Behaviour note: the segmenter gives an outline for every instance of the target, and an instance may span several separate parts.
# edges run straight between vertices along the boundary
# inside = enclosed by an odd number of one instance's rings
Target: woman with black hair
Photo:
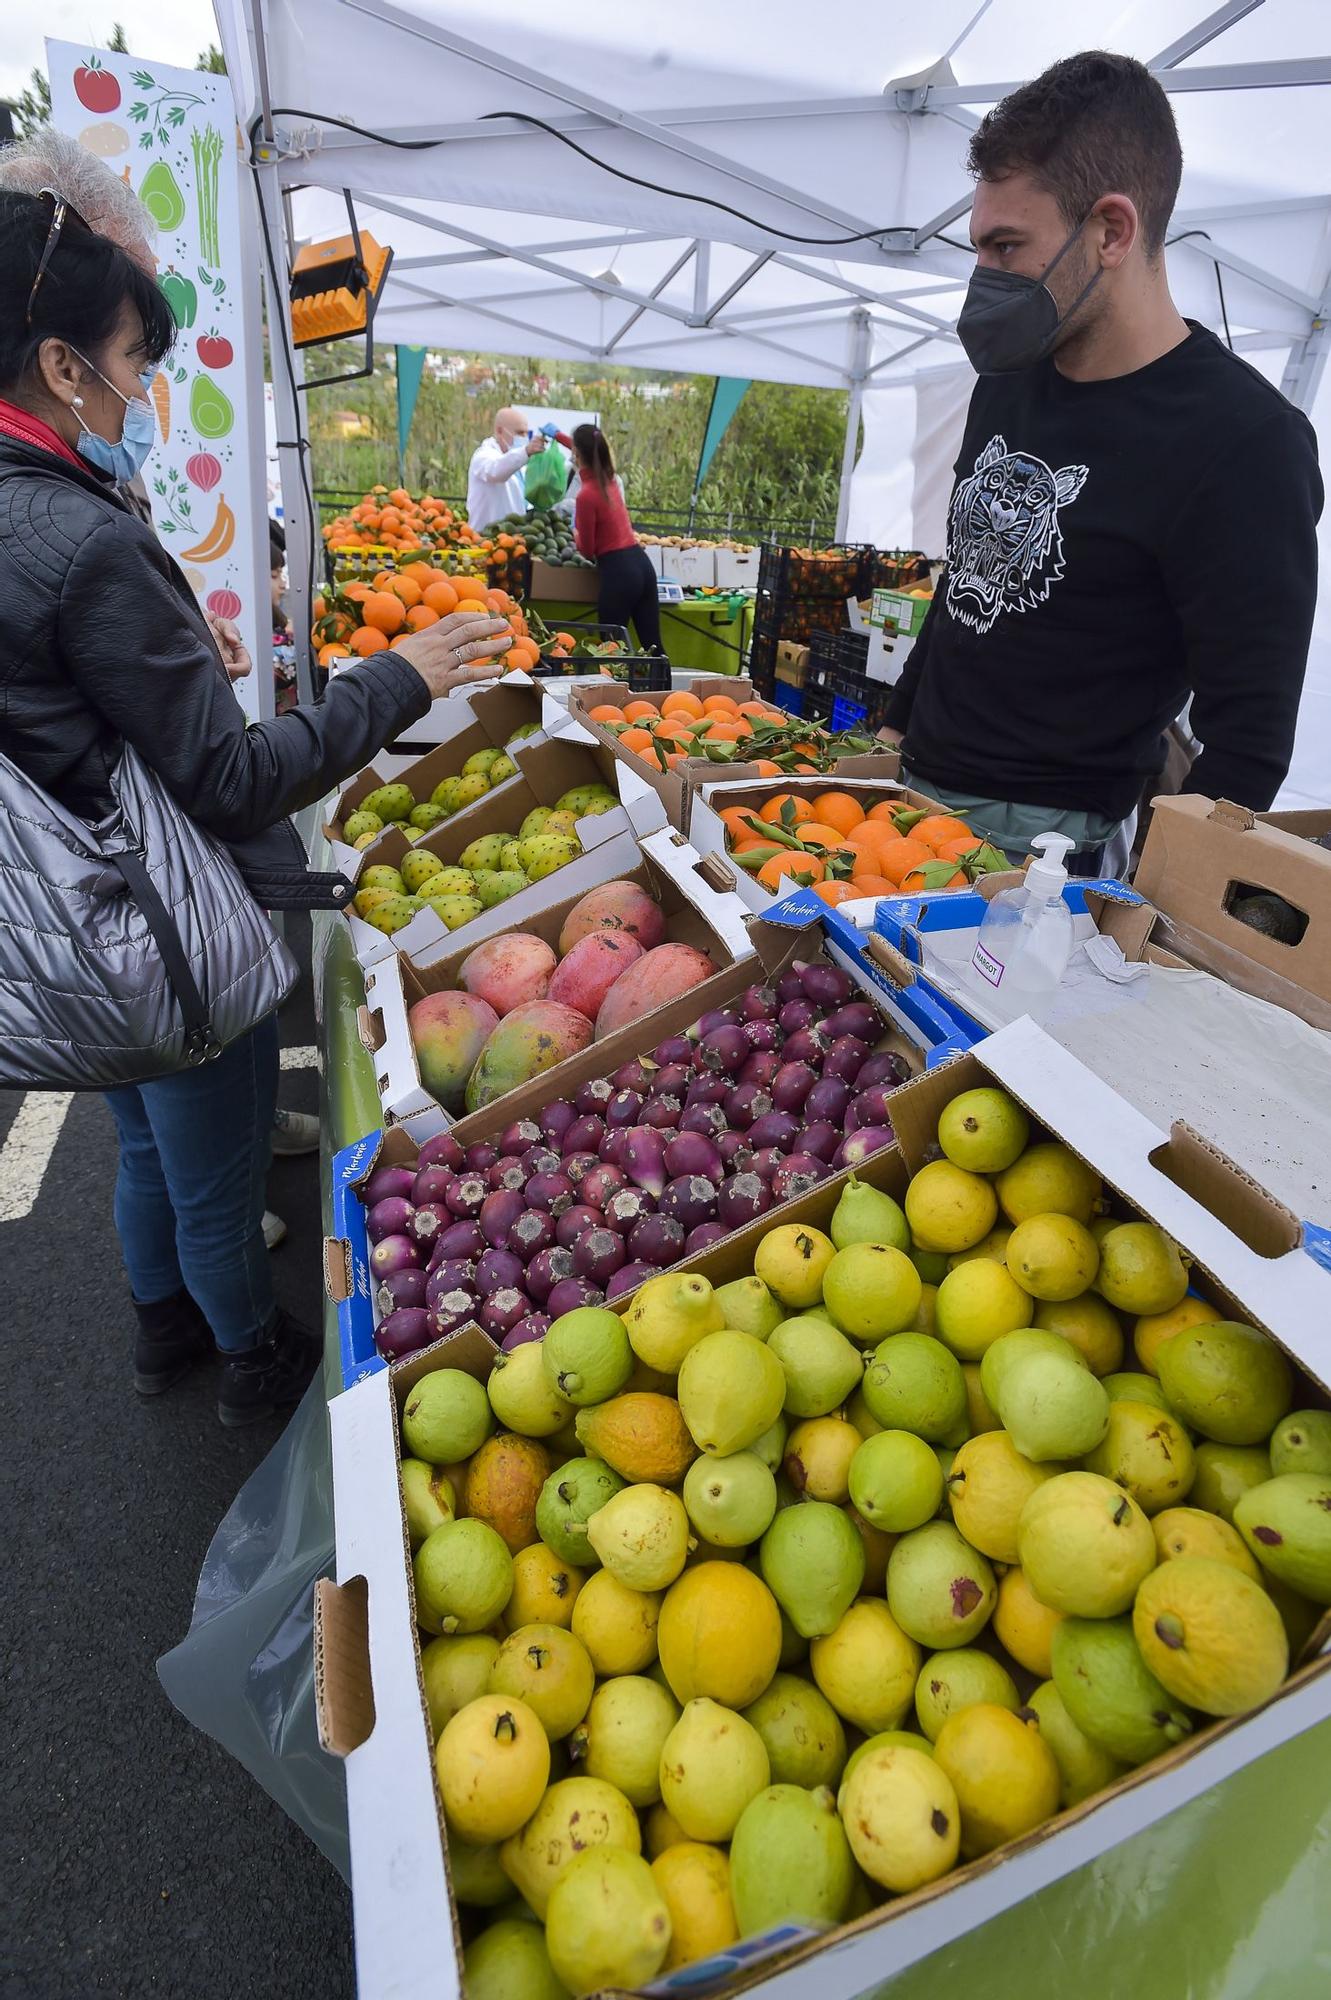
[[[598,570],[597,618],[601,623],[626,626],[632,621],[643,653],[662,653],[657,580],[646,553],[637,542],[606,438],[597,425],[581,424],[571,433],[575,464],[581,482],[575,505],[575,543],[581,555],[595,562]]]
[[[248,728],[210,630],[181,571],[117,491],[146,461],[155,437],[148,387],[177,334],[168,305],[149,274],[58,196],[0,191],[0,748],[28,779],[88,826],[112,825],[115,774],[126,745],[149,766],[182,813],[228,847],[251,894],[263,908],[339,907],[349,892],[341,877],[311,874],[288,813],[321,799],[454,686],[492,671],[482,665],[509,642],[500,620],[459,612],[338,677],[320,703]],[[223,1424],[242,1424],[294,1405],[318,1364],[322,1342],[276,1306],[261,1224],[279,1067],[276,1016],[271,1014],[205,1064],[105,1092],[120,1138],[114,1215],[138,1318],[133,1383],[146,1396],[165,1389],[216,1344],[222,1355],[218,1408]],[[0,1021],[17,1037],[42,1031],[32,999],[0,957]],[[0,944],[15,914],[0,902]]]

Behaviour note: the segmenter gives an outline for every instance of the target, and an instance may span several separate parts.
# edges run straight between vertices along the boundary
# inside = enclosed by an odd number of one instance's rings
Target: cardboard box
[[[752,960],[753,948],[746,926],[746,911],[738,896],[710,885],[715,863],[705,861],[670,828],[637,840],[630,834],[621,834],[595,850],[605,880],[634,880],[652,896],[666,916],[668,940],[690,944],[707,953],[719,971],[741,960]],[[455,989],[470,944],[420,966],[402,954],[391,954],[368,969],[360,1036],[372,1058],[385,1124],[405,1123],[418,1143],[455,1123],[423,1085],[408,1028],[408,1010],[428,993]],[[556,949],[563,923],[585,889],[554,902],[521,926]],[[563,1093],[562,1065],[541,1074],[542,1104]],[[650,1016],[633,1026],[634,1049],[655,1039]],[[605,1050],[613,1037],[596,1046]]]
[[[560,604],[577,603],[595,604],[599,594],[599,579],[596,567],[566,566],[552,566],[538,559],[533,559],[530,599]]]
[[[850,757],[840,760],[834,774],[800,778],[744,780],[742,773],[705,781],[694,795],[691,813],[692,838],[699,851],[719,855],[731,871],[738,895],[756,912],[765,912],[796,885],[774,893],[727,856],[727,834],[720,813],[736,805],[756,813],[769,798],[786,791],[798,797],[812,797],[832,789],[847,792],[867,809],[886,799],[897,799],[914,808],[942,811],[938,803],[898,782],[899,759],[893,752]]]
[[[567,726],[567,707],[554,699],[544,681],[536,680],[524,672],[513,671],[490,686],[457,690],[435,702],[419,721],[410,725],[401,737],[378,754],[376,765],[390,781],[400,775],[403,769],[452,733],[450,712],[455,713],[459,705],[475,707],[495,741],[505,746],[518,730],[535,723],[538,731],[524,740],[537,742]]]
[[[737,551],[721,547],[715,550],[716,583],[719,588],[731,591],[740,590],[756,592],[760,565],[760,555],[757,549]]]
[[[886,589],[876,589],[871,596],[870,623],[873,627],[906,637],[918,636],[932,603],[932,597],[924,598]]]
[[[780,640],[776,647],[775,678],[787,685],[800,688],[806,684],[810,657],[809,645],[787,640]]]
[[[776,923],[747,919],[747,937],[757,958],[738,958],[701,985],[651,1015],[650,1034],[637,1024],[597,1043],[560,1066],[557,1088],[547,1071],[496,1104],[453,1125],[454,1135],[462,1145],[491,1140],[516,1119],[538,1115],[556,1096],[568,1096],[587,1081],[602,1078],[655,1042],[688,1027],[703,1011],[728,1004],[758,978],[775,979],[792,962],[826,961],[840,966],[885,1015],[885,1043],[915,1067],[919,1051],[909,1035],[895,1033],[892,1016],[858,962],[822,920],[828,913],[820,908],[818,914]],[[325,1289],[336,1307],[346,1384],[385,1367],[374,1346],[374,1329],[379,1317],[368,1263],[369,1251],[360,1192],[373,1169],[384,1163],[414,1166],[419,1148],[441,1125],[425,1130],[412,1115],[339,1154],[334,1164],[334,1233],[324,1242]],[[363,1032],[372,1046],[376,1031],[368,1024]],[[767,1225],[785,1209],[769,1211]]]
[[[659,579],[663,573],[663,547],[658,543],[641,543],[644,552],[648,558],[654,573]]]
[[[534,884],[452,933],[433,910],[426,907],[390,937],[363,921],[349,906],[345,913],[359,964],[364,968],[399,950],[425,963],[444,952],[469,947],[498,931],[516,929],[547,906],[553,894],[570,895],[604,879],[594,850],[618,833],[652,831],[664,823],[665,813],[652,787],[640,781],[585,732],[570,724],[562,733],[530,748],[518,747],[519,774],[412,844],[392,828],[373,845],[374,861],[393,866],[417,849],[436,855],[446,865],[454,864],[473,839],[492,832],[515,832],[525,815],[537,805],[553,806],[563,793],[577,784],[600,781],[618,790],[622,805],[603,814],[581,818],[574,828],[585,852],[560,871],[557,889],[550,888],[553,876]]]
[[[715,588],[717,582],[716,551],[711,546],[664,550],[663,576],[673,576],[687,588]]]
[[[441,699],[413,729],[423,731],[419,739],[402,737],[379,753],[373,763],[349,782],[329,805],[324,829],[336,867],[353,880],[363,867],[383,858],[376,843],[359,851],[344,840],[341,828],[362,800],[384,783],[406,782],[419,803],[427,802],[435,786],[444,778],[459,773],[467,758],[479,749],[506,749],[519,730],[536,725],[536,733],[522,741],[533,746],[568,726],[568,712],[528,676],[516,676]],[[390,839],[396,830],[387,828],[380,841]]]
[[[622,749],[614,732],[591,720],[590,710],[602,705],[624,708],[632,701],[646,700],[659,710],[667,697],[666,691],[638,696],[617,683],[599,681],[572,687],[569,694],[570,714],[583,728],[595,734],[618,759],[646,781],[661,799],[671,824],[690,836],[690,818],[698,787],[714,781],[722,768],[727,786],[747,781],[760,784],[775,782],[763,779],[753,763],[731,762],[721,767],[707,758],[690,758],[673,770],[663,771],[632,752]],[[884,745],[882,752],[840,759],[834,772],[817,781],[824,790],[862,773],[895,777],[900,764],[894,746]],[[714,695],[726,695],[738,702],[760,698],[750,681],[729,676],[688,678],[687,689],[703,701]]]
[[[467,1329],[335,1399],[331,1406],[338,1581],[316,1586],[316,1694],[322,1743],[346,1759],[358,1978],[363,1993],[430,1996],[455,1988],[459,1931],[448,1900],[441,1813],[435,1793],[398,1474],[398,1415],[411,1386],[438,1367],[461,1367],[484,1380],[493,1359],[489,1342]],[[1149,1215],[1193,1256],[1195,1276],[1228,1315],[1262,1326],[1324,1392],[1331,1380],[1321,1333],[1331,1307],[1331,1279],[1298,1251],[1295,1219],[1181,1125],[1168,1135],[1135,1112],[1026,1020],[1006,1028],[974,1052],[904,1087],[893,1110],[901,1151],[875,1156],[860,1175],[901,1199],[909,1175],[931,1155],[941,1108],[963,1089],[997,1081],[1101,1173],[1120,1213]],[[1331,1620],[1324,1618],[1294,1672],[1270,1703],[1246,1716],[1200,1726],[1186,1742],[1015,1842],[824,1936],[777,1934],[764,1961],[757,1940],[737,1973],[723,1960],[711,1986],[702,1967],[690,1968],[692,1982],[719,1994],[795,2000],[814,1991],[847,1996],[877,1988],[887,1968],[897,1973],[1145,1829],[1273,1748],[1331,1717],[1331,1659],[1324,1651]],[[770,1220],[764,1218],[695,1261],[715,1284],[743,1275]],[[825,1227],[840,1189],[831,1182],[784,1210],[786,1218]]]
[[[1188,794],[1157,798],[1135,882],[1141,893],[1180,928],[1181,957],[1193,964],[1192,940],[1213,941],[1223,952],[1221,977],[1245,991],[1287,1007],[1317,1027],[1331,1027],[1331,851],[1316,844],[1316,836],[1331,832],[1331,809],[1259,814],[1231,803]],[[1306,921],[1300,938],[1289,944],[1258,932],[1229,913],[1234,897],[1263,890],[1284,898]]]

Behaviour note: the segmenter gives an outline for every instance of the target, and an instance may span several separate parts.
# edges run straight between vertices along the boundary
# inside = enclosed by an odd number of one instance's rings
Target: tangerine
[[[806,799],[787,792],[774,794],[759,810],[759,817],[769,824],[787,824],[800,825],[814,819],[813,805]],[[791,809],[788,813],[784,810],[788,804]]]
[[[409,610],[420,604],[423,594],[420,585],[412,578],[404,574],[399,574],[390,579],[386,587],[388,591],[398,596],[401,601]]]
[[[628,702],[623,712],[626,719],[631,722],[650,720],[655,723],[659,718],[659,712],[653,703],[642,700]]]
[[[936,858],[932,849],[923,842],[910,837],[889,837],[880,844],[877,856],[881,872],[890,881],[900,884],[906,875],[928,861]]]
[[[362,615],[364,624],[390,636],[400,631],[405,621],[406,608],[396,595],[387,591],[370,593],[362,605]]]
[[[824,863],[816,856],[802,854],[792,850],[767,861],[758,871],[756,880],[774,893],[780,890],[783,879],[788,879],[792,885],[816,885],[824,879],[825,871]]]
[[[812,885],[814,894],[830,906],[835,908],[841,903],[855,898],[857,892],[849,882],[824,880],[823,882]]]
[[[866,816],[862,807],[848,792],[830,791],[816,795],[812,801],[819,822],[836,828],[846,835],[863,822]]]
[[[940,889],[950,889],[969,886],[967,877],[960,871],[956,872],[946,881],[927,886],[923,874],[921,867],[911,869],[899,886],[908,893],[933,893]],[[938,856],[931,856],[932,860],[937,860]]]
[[[439,614],[423,603],[414,606],[407,612],[406,625],[410,632],[418,632],[439,621]]]
[[[950,814],[934,814],[920,821],[911,829],[912,837],[925,843],[931,850],[936,851],[942,842],[955,840],[964,836],[973,838],[972,831],[961,818]]]
[[[669,694],[662,703],[661,712],[664,717],[682,713],[694,719],[700,719],[705,711],[699,698],[685,691],[681,691]]]
[[[382,631],[369,625],[364,625],[357,628],[351,635],[349,642],[351,651],[361,657],[367,657],[382,650],[388,650],[388,641]]]
[[[459,602],[457,591],[449,578],[437,576],[435,580],[424,589],[423,603],[442,617],[456,610]]]

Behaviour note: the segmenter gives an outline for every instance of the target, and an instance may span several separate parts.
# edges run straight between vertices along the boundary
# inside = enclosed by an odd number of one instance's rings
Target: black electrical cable
[[[1215,274],[1220,310],[1226,342],[1231,352],[1235,350],[1228,319],[1226,302],[1220,265],[1213,260],[1213,269]],[[1194,237],[1199,237],[1209,242],[1213,240],[1209,232],[1203,229],[1192,229],[1180,232],[1166,239],[1164,247],[1169,247],[1173,244]]]
[[[505,119],[529,125],[553,138],[602,171],[629,184],[676,199],[711,207],[782,241],[812,247],[839,247],[877,239],[886,235],[911,231],[911,224],[885,225],[838,237],[813,237],[785,231],[763,222],[718,199],[699,193],[672,188],[609,165],[551,124],[531,114],[515,111],[497,111],[481,115],[477,122]],[[290,107],[274,107],[269,117],[303,119],[345,130],[378,144],[402,150],[430,150],[453,142],[444,139],[398,140],[334,116]],[[251,128],[251,149],[260,122],[257,118]]]

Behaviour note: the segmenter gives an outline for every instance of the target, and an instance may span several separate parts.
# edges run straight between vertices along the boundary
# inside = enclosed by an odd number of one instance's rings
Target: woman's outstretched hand
[[[420,674],[433,698],[438,698],[458,687],[494,677],[501,668],[501,656],[512,643],[513,635],[506,622],[487,613],[463,609],[447,615],[412,636],[394,649]]]

